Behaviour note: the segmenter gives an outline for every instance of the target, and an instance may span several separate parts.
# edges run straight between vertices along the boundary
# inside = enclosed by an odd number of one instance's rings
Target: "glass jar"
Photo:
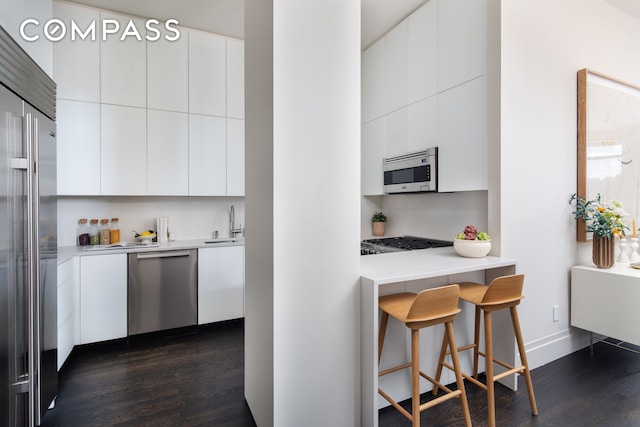
[[[102,245],[106,245],[110,244],[110,235],[109,220],[107,219],[101,219],[100,224],[100,244]]]
[[[90,245],[96,245],[100,244],[100,237],[99,230],[98,219],[90,219],[89,233]]]
[[[80,246],[86,246],[90,244],[89,228],[86,218],[82,218],[78,221],[77,234],[77,244]]]
[[[110,235],[110,239],[112,244],[121,242],[120,241],[120,236],[119,219],[117,218],[112,218],[111,220]]]

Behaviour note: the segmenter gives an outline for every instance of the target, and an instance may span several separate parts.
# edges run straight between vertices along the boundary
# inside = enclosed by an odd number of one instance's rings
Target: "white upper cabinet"
[[[147,109],[147,195],[188,195],[189,183],[189,165],[188,114],[184,113]]]
[[[408,100],[409,104],[437,94],[438,89],[437,84],[437,63],[438,53],[437,49],[438,31],[437,0],[431,0],[408,17]]]
[[[227,39],[227,81],[226,85],[227,93],[227,117],[244,119],[244,41],[235,39]]]
[[[153,109],[183,112],[188,112],[188,70],[189,66],[188,47],[189,32],[182,29],[180,38],[174,41],[162,37],[157,40],[147,42],[147,60],[146,69],[147,91],[147,108]]]
[[[227,118],[227,185],[226,194],[229,196],[244,196],[245,191],[244,171],[245,173],[244,162],[245,155],[244,150],[245,145],[244,130],[244,120]]]
[[[145,195],[147,191],[146,183],[147,163],[146,136],[146,110],[142,108],[128,107],[102,104],[101,109],[101,153],[100,157],[101,185],[101,195]]]
[[[381,38],[363,52],[362,57],[362,122],[366,123],[385,114],[385,93],[386,93],[384,57],[385,53],[385,39]]]
[[[227,157],[226,148],[226,118],[209,116],[189,114],[189,195],[198,196],[226,196]]]
[[[487,7],[487,0],[447,0],[438,2],[438,91],[443,91],[482,75],[486,73]]]
[[[189,31],[189,113],[212,115],[226,117],[226,41],[224,37],[197,31]]]
[[[385,37],[385,62],[384,60],[386,86],[387,90],[386,97],[385,113],[391,113],[407,105],[408,101],[408,45],[409,27],[408,20],[405,19],[388,33]]]
[[[486,84],[486,78],[482,76],[471,81],[455,87],[439,95],[439,121],[438,126],[439,190],[444,192],[484,190],[488,189],[488,154]]]
[[[62,99],[96,102],[100,102],[100,14],[98,10],[67,3],[62,3],[55,1],[53,5],[53,15],[64,22],[67,27],[68,34],[58,42],[53,43],[53,78],[57,84],[57,98]],[[93,27],[94,34],[88,33],[84,40],[77,36],[76,40],[72,40],[69,31],[72,19],[83,32]]]
[[[438,96],[432,96],[417,102],[413,103],[408,106],[408,118],[407,151],[410,152],[423,150],[427,148],[437,146],[438,142]]]
[[[361,183],[363,195],[383,195],[383,161],[385,154],[386,120],[384,116],[364,124],[362,130],[362,143],[361,166],[362,176]]]
[[[117,21],[119,26],[118,31],[112,34],[104,33],[102,39],[106,37],[106,41],[101,41],[101,66],[100,70],[101,98],[101,103],[140,107],[146,107],[146,56],[145,21],[137,18],[103,12],[100,13],[103,24],[109,30],[115,30],[115,25],[111,20]],[[141,41],[133,35],[128,35],[122,40],[124,34],[131,32],[134,25],[141,33]]]
[[[404,154],[409,151],[408,144],[408,107],[406,106],[385,116],[386,122],[385,153],[385,157],[389,157]]]
[[[95,103],[58,99],[57,104],[57,191],[59,195],[84,195],[88,194],[95,195],[100,194],[100,104]]]

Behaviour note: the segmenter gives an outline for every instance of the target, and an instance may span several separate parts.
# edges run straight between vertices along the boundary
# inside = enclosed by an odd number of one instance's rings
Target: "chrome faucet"
[[[237,237],[237,235],[242,233],[242,229],[243,228],[239,227],[236,228],[235,219],[235,212],[234,205],[232,205],[231,204],[229,213],[230,231],[230,237],[235,238],[233,237]]]

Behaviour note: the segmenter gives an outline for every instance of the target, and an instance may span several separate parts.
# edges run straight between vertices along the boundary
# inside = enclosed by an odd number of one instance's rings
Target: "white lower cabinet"
[[[58,319],[57,329],[58,333],[57,337],[58,347],[58,363],[57,367],[59,371],[71,352],[75,343],[75,325],[77,322],[74,315],[74,307],[76,303],[78,268],[78,258],[74,257],[57,266],[57,291]]]
[[[198,249],[198,324],[203,324],[239,318],[244,317],[244,246],[229,246],[223,247]]]
[[[80,257],[80,344],[84,344],[127,337],[127,254],[112,254]]]

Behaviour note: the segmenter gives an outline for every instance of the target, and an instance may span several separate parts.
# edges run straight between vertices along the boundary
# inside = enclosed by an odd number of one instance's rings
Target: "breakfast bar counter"
[[[378,397],[378,332],[379,318],[378,299],[380,295],[404,292],[418,292],[424,289],[465,281],[474,281],[488,284],[497,277],[516,273],[516,259],[491,256],[479,258],[465,258],[458,255],[452,247],[437,248],[361,256],[361,345],[362,425],[378,426],[378,408],[389,403]],[[506,362],[514,362],[517,354],[513,333],[508,315],[503,317],[496,315],[494,325],[494,354]],[[408,328],[390,323],[387,334],[382,369],[386,362],[393,363],[408,359]],[[473,306],[460,303],[462,310],[454,322],[457,345],[468,344],[473,335]],[[442,330],[422,339],[421,344],[424,348],[421,362],[427,373],[433,372],[436,366],[442,338]],[[395,396],[401,399],[409,397],[410,387],[407,376],[398,375],[394,378],[383,378],[386,390],[393,390]],[[515,376],[505,377],[501,382],[512,389],[516,387]],[[471,361],[467,355],[461,355],[464,370],[469,370]],[[421,393],[430,389],[428,382],[423,381]]]

